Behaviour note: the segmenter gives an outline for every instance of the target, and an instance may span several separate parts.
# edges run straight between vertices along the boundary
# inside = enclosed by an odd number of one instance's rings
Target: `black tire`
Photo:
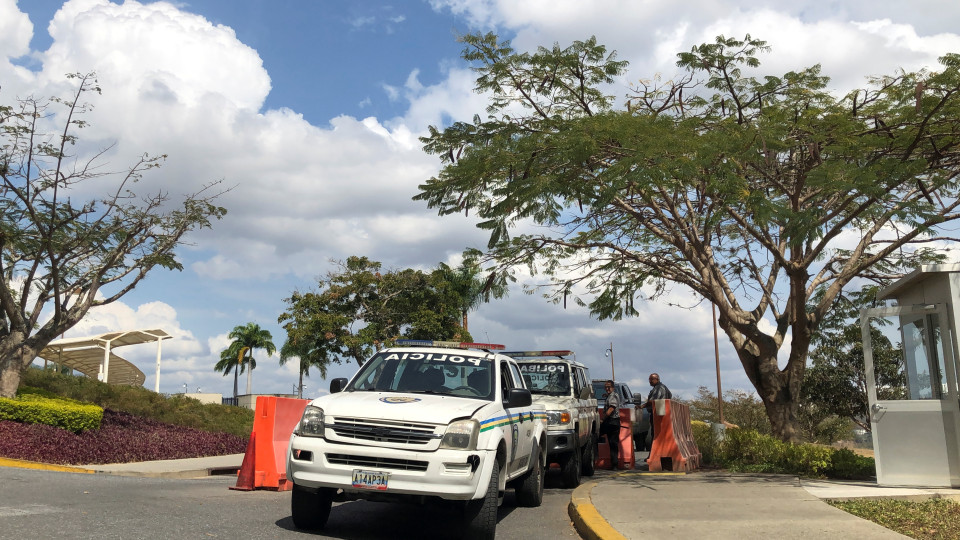
[[[544,466],[543,461],[540,456],[540,446],[535,444],[531,457],[533,463],[533,467],[518,483],[516,489],[516,498],[519,506],[528,507],[539,507],[542,503],[544,487]]]
[[[563,486],[568,489],[580,486],[582,470],[580,449],[578,448],[566,455],[561,466],[561,475]]]
[[[493,469],[486,493],[482,499],[467,502],[465,510],[465,524],[464,537],[469,540],[493,540],[496,534],[497,514],[499,503],[499,463],[494,459]]]
[[[587,444],[583,449],[583,456],[581,460],[582,475],[585,476],[592,477],[595,473],[595,464],[597,452],[597,438],[592,434]]]
[[[294,484],[291,497],[291,509],[293,522],[298,529],[315,530],[324,528],[328,520],[332,505],[333,497],[332,490],[322,488],[315,492]]]

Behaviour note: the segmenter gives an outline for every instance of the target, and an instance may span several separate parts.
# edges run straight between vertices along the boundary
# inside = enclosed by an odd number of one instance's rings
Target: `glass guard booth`
[[[960,265],[929,265],[920,268],[880,292],[879,299],[896,300],[896,306],[864,309],[861,314],[868,406],[876,463],[878,484],[888,486],[937,487],[960,487],[960,395],[958,391],[957,337],[956,321],[960,320]]]

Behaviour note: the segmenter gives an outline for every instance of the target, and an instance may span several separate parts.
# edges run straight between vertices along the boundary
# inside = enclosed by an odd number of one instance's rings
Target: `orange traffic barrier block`
[[[618,462],[615,467],[620,470],[635,469],[635,456],[633,443],[631,409],[620,409],[620,436],[618,442]],[[597,456],[594,467],[602,469],[610,469],[614,468],[611,462],[609,446],[606,435],[601,435],[598,443]]]
[[[600,469],[612,469],[610,452],[608,443],[605,435],[601,435],[597,445],[597,457],[595,461],[595,468]]]
[[[309,400],[286,398],[271,396],[257,396],[253,428],[246,452],[239,472],[237,485],[230,489],[247,490],[262,488],[279,491],[292,490],[292,483],[286,477],[286,457],[292,432],[298,423]]]
[[[633,419],[631,417],[632,409],[620,409],[620,420],[619,459],[619,469],[635,469],[635,457],[632,426]]]
[[[650,471],[692,471],[698,469],[700,465],[701,454],[693,438],[691,419],[688,405],[672,400],[656,400],[654,404],[652,419],[654,430],[654,437],[648,461],[648,467]]]

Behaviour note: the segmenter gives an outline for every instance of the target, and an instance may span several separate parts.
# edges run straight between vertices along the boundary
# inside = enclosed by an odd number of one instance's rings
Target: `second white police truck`
[[[316,529],[325,527],[334,501],[360,498],[378,501],[454,501],[464,517],[465,538],[495,538],[497,511],[506,489],[515,488],[517,502],[523,506],[538,506],[542,503],[546,456],[546,416],[542,405],[533,404],[516,360],[495,352],[501,345],[405,340],[398,346],[379,351],[350,379],[333,379],[330,393],[309,403],[290,440],[286,469],[287,478],[293,482],[292,517],[297,528]]]
[[[556,463],[560,466],[562,480],[565,487],[572,488],[580,485],[581,475],[592,476],[595,470],[596,447],[599,436],[599,417],[588,368],[575,360],[575,354],[569,350],[551,350],[547,351],[520,351],[503,353],[518,361],[527,386],[532,391],[534,403],[544,404],[548,420],[547,431],[547,463]]]

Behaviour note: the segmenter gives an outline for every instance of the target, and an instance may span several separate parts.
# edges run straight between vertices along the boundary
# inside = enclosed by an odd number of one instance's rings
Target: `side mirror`
[[[583,400],[590,399],[592,396],[592,388],[590,387],[584,387],[580,389],[579,399]]]
[[[331,380],[330,387],[330,393],[332,394],[340,392],[345,388],[348,382],[348,378],[336,378]]]
[[[532,405],[532,395],[530,391],[526,389],[512,388],[509,392],[507,403],[507,408],[524,407]]]

